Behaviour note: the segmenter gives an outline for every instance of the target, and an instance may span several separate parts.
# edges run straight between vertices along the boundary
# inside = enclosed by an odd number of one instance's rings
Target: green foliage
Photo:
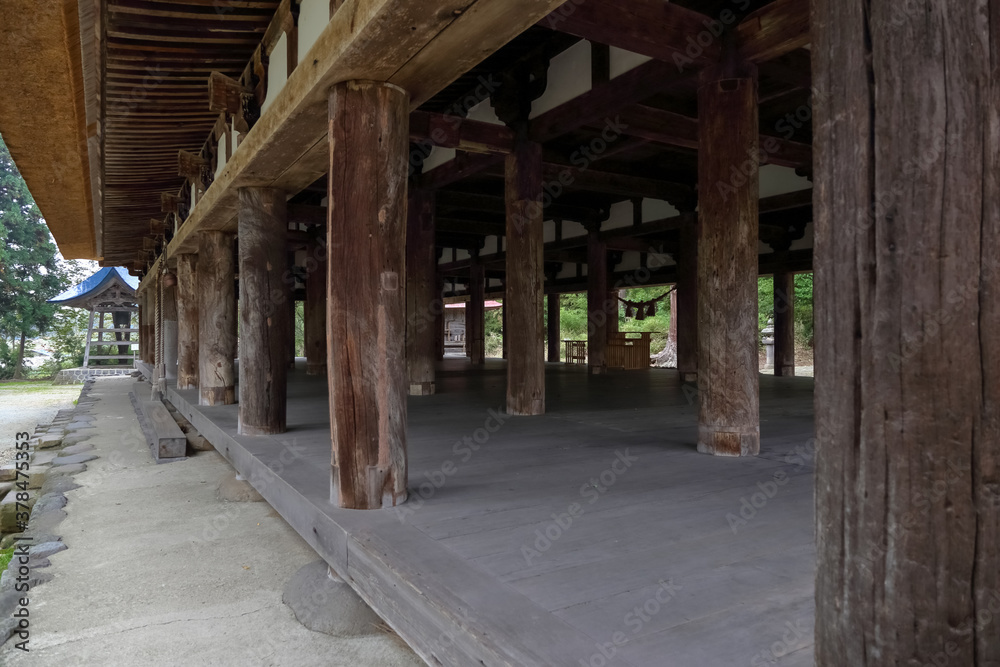
[[[45,331],[51,324],[56,308],[45,301],[60,292],[68,283],[65,273],[57,262],[57,250],[43,219],[15,165],[5,144],[0,138],[0,337],[6,338],[13,359],[0,359],[4,363],[0,375],[20,376],[20,355],[21,341]]]
[[[798,343],[804,346],[812,346],[813,340],[813,273],[794,275],[794,309],[795,333]],[[765,328],[769,319],[773,318],[774,309],[773,288],[773,277],[759,277],[758,282],[758,317],[759,331]]]
[[[13,558],[15,548],[16,547],[12,546],[5,549],[0,550],[0,573],[6,570],[9,564]]]

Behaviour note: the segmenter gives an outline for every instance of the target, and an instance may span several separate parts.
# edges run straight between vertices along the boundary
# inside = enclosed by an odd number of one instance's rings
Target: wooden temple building
[[[360,595],[431,665],[999,665],[1000,661],[1000,276],[1000,6],[995,2],[838,0],[5,0],[0,7],[0,130],[66,258],[94,258],[140,276],[140,358],[163,392]],[[678,371],[608,372],[607,345],[616,290],[625,285],[677,285]],[[791,307],[775,308],[775,377],[758,374],[757,276],[774,275],[776,302],[789,305],[793,274],[815,271],[816,380],[794,377]],[[545,363],[559,352],[559,294],[586,291],[588,304],[587,367]],[[441,360],[443,299],[467,296],[470,359]],[[480,303],[503,296],[507,359],[483,360]],[[295,365],[291,347],[291,304],[304,300],[307,360]]]

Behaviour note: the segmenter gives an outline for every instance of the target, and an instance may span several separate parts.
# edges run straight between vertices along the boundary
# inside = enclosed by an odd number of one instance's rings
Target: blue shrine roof
[[[82,302],[91,297],[99,294],[116,282],[120,282],[125,287],[134,293],[139,284],[139,279],[128,274],[126,269],[119,267],[105,267],[47,302],[51,303],[71,306],[76,305],[84,305]]]

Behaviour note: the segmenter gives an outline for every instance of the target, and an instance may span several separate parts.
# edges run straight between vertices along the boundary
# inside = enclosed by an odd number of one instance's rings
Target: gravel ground
[[[58,410],[72,408],[74,402],[79,396],[83,385],[66,385],[54,386],[47,382],[0,382],[0,466],[13,460],[14,450],[15,434],[22,431],[32,433],[38,424],[48,424],[55,416]]]

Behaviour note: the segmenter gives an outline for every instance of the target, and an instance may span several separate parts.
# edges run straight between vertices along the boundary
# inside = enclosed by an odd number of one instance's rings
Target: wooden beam
[[[519,137],[514,152],[506,158],[505,181],[507,221],[507,265],[504,306],[508,326],[504,332],[508,342],[507,387],[507,413],[514,415],[537,415],[545,413],[545,386],[543,344],[543,288],[544,282],[542,180],[542,147],[538,144]]]
[[[810,3],[799,0],[775,0],[746,17],[737,27],[736,32],[737,47],[742,58],[755,63],[763,63],[810,44]]]
[[[702,70],[698,101],[700,113],[698,227],[698,379],[699,397],[698,452],[727,456],[750,456],[759,453],[757,268],[758,260],[758,111],[756,103],[756,67],[748,63],[734,63]],[[734,175],[733,165],[742,165],[749,159],[752,164]]]
[[[209,112],[224,113],[230,115],[238,115],[242,110],[244,96],[252,94],[251,90],[236,80],[220,72],[212,72],[209,77],[208,82]]]
[[[417,110],[411,113],[409,134],[410,140],[428,146],[451,148],[473,153],[498,154],[506,154],[510,152],[513,144],[513,134],[507,127],[460,117]]]
[[[580,127],[594,125],[602,126],[609,121],[613,122],[618,111],[624,107],[637,103],[664,92],[689,78],[691,72],[680,72],[675,65],[657,60],[653,60],[638,66],[604,84],[594,87],[589,91],[540,115],[531,121],[529,131],[533,140],[544,143],[568,133]]]
[[[407,495],[405,321],[405,260],[408,96],[404,90],[392,85],[369,81],[348,81],[332,87],[329,100],[328,317],[328,379],[333,450],[331,500],[341,508],[376,509],[402,503]]]
[[[289,285],[284,279],[287,269],[286,236],[287,232],[286,193],[279,188],[240,188],[239,232],[240,338],[240,392],[238,432],[243,435],[271,435],[285,432],[286,425],[288,349],[288,325],[287,308],[290,300]]]
[[[697,12],[663,0],[630,0],[624,3],[594,2],[570,2],[551,13],[538,24],[595,42],[628,50],[671,63],[676,70],[704,66],[716,61],[720,55],[720,37],[727,25],[736,23],[736,14],[731,10],[724,10],[722,16],[725,21],[715,20]]]

